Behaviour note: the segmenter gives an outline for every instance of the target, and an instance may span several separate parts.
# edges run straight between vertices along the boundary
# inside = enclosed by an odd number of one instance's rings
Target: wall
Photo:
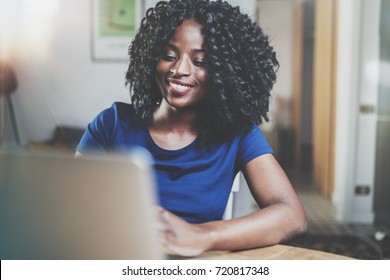
[[[278,144],[276,129],[276,124],[279,116],[276,116],[277,106],[276,101],[279,97],[285,100],[291,100],[292,96],[293,58],[293,43],[294,13],[294,1],[288,0],[275,1],[273,0],[261,0],[256,2],[258,3],[258,21],[264,32],[269,36],[271,43],[275,50],[281,67],[277,73],[277,81],[272,92],[270,122],[263,124],[261,128],[274,151],[278,151]],[[243,176],[241,174],[240,179],[240,188],[239,192],[235,194],[234,203],[233,216],[236,217],[242,216],[253,211],[253,208],[256,203],[253,199]],[[288,118],[292,116],[286,114]],[[290,123],[285,123],[285,125],[290,125]]]
[[[300,122],[300,138],[298,144],[299,153],[298,163],[301,170],[307,172],[312,171],[312,153],[313,149],[312,132],[312,118],[313,86],[313,68],[314,46],[314,13],[315,1],[303,1],[303,39],[302,46],[303,44],[302,57],[302,70],[301,77],[302,87],[300,105],[301,109]]]
[[[388,78],[390,73],[390,20],[388,16],[390,12],[390,1],[382,1],[380,10],[380,67],[378,81],[379,79],[379,87],[377,105],[377,138],[376,149],[375,172],[375,179],[374,190],[375,188],[374,200],[375,222],[380,223],[385,223],[390,224],[390,175],[388,171],[390,168],[390,82]]]
[[[336,207],[336,216],[339,221],[344,222],[349,222],[352,199],[351,193],[354,177],[354,166],[350,163],[355,162],[355,153],[356,117],[356,113],[354,109],[357,107],[357,95],[355,94],[357,90],[358,63],[358,59],[359,50],[353,46],[359,46],[359,31],[353,26],[357,26],[360,12],[360,6],[353,0],[341,1],[339,5],[339,29],[338,52],[339,61],[338,70],[338,81],[337,92],[341,92],[344,94],[339,94],[337,98],[336,113],[339,119],[336,123],[335,168],[334,194],[332,200]]]
[[[9,14],[8,25],[15,35],[8,39],[7,45],[8,49],[6,54],[1,53],[8,58],[16,70],[19,82],[19,87],[13,98],[19,129],[23,143],[29,139],[38,140],[45,140],[51,136],[56,125],[65,125],[83,127],[100,111],[109,106],[115,101],[129,101],[128,89],[124,85],[124,77],[127,66],[127,62],[117,63],[96,63],[91,60],[91,39],[90,0],[58,0],[58,5],[52,12],[45,14],[40,13],[37,9],[29,8],[25,1],[17,0],[9,0],[7,10],[2,10],[4,14]],[[46,1],[42,0],[34,0],[36,6],[45,9]]]
[[[374,219],[373,212],[373,197],[375,170],[379,166],[375,167],[375,153],[377,137],[377,112],[365,108],[377,108],[378,100],[379,50],[379,34],[380,0],[361,1],[360,27],[360,53],[359,61],[360,65],[359,70],[358,84],[359,88],[357,92],[358,96],[358,112],[357,121],[355,175],[355,181],[353,187],[353,199],[351,220],[361,222],[372,223]]]
[[[338,65],[336,115],[337,114],[335,148],[335,178],[334,182],[335,191],[332,199],[336,207],[337,218],[342,222],[349,223],[372,223],[374,219],[373,202],[375,163],[375,147],[377,139],[376,130],[377,115],[368,113],[363,108],[368,105],[376,108],[378,89],[378,59],[379,55],[378,42],[378,28],[380,0],[370,1],[345,0],[339,2],[339,20]],[[368,188],[368,192],[359,193],[357,186]]]
[[[274,48],[280,64],[280,67],[277,73],[277,81],[272,92],[271,114],[275,115],[278,110],[276,100],[279,98],[285,100],[291,100],[292,96],[292,89],[293,83],[292,79],[293,67],[293,38],[294,34],[293,30],[294,26],[294,1],[286,0],[275,1],[271,0],[263,0],[258,1],[259,9],[258,21],[263,30],[269,37],[270,43]],[[275,124],[276,115],[271,120],[270,124],[264,126],[264,130],[272,129]],[[286,122],[285,127],[290,125],[289,121]],[[282,116],[281,119],[287,119]]]

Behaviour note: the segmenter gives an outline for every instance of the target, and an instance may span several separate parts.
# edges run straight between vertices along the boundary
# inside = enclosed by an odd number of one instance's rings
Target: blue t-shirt
[[[151,137],[147,123],[135,120],[134,115],[134,109],[132,105],[118,102],[100,113],[89,125],[77,148],[81,154],[114,152],[125,153],[135,147],[141,146],[150,152],[154,159],[154,166],[157,184],[157,195],[161,206],[192,223],[198,223],[222,219],[235,175],[247,163],[258,156],[273,152],[259,128],[255,124],[249,132],[238,135],[229,141],[212,143],[209,148],[198,144],[198,139],[180,150],[166,150],[158,146]]]

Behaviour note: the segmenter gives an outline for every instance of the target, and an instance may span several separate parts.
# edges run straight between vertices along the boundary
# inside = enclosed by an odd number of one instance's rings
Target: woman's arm
[[[250,161],[244,168],[243,172],[249,187],[256,201],[261,209],[246,216],[229,220],[211,222],[200,224],[190,224],[173,214],[161,208],[159,208],[161,224],[163,244],[170,250],[180,255],[193,256],[209,250],[236,250],[267,246],[279,243],[299,234],[306,232],[307,228],[307,223],[303,207],[283,170],[271,154],[266,154]]]

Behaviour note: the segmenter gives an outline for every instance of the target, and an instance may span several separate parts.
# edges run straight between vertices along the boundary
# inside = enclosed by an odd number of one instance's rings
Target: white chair
[[[240,177],[241,172],[239,172],[234,179],[231,191],[228,201],[223,218],[225,220],[232,219],[233,215],[233,203],[234,193],[239,191],[240,183]]]

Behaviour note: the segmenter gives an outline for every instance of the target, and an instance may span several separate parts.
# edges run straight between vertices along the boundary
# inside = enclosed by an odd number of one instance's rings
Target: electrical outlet
[[[358,195],[368,195],[370,192],[370,186],[366,185],[359,185],[355,187],[355,194]]]

